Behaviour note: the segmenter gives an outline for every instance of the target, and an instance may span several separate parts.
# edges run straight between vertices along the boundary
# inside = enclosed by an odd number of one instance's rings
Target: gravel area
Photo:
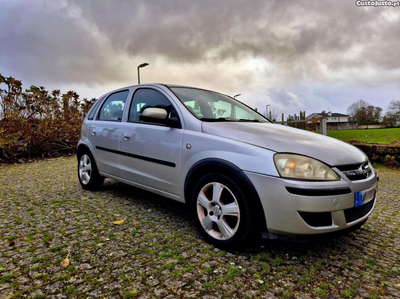
[[[225,252],[208,245],[198,233],[184,205],[162,197],[107,179],[102,191],[90,192],[81,189],[76,174],[76,157],[68,157],[17,165],[0,165],[0,298],[69,298],[74,297],[129,298],[133,297],[148,298],[200,298],[291,297],[350,298],[391,298],[400,296],[400,172],[383,169],[379,171],[380,177],[379,196],[376,208],[368,221],[359,231],[334,239],[302,244],[277,241],[265,241],[250,245],[240,252]],[[69,266],[64,268],[59,265],[69,254]],[[124,222],[119,225],[112,223],[125,218]]]

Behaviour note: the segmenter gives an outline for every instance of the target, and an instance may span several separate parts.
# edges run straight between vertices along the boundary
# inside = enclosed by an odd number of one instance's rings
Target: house
[[[309,123],[319,122],[322,118],[325,118],[327,121],[327,123],[348,122],[349,122],[349,116],[344,114],[338,113],[333,113],[329,111],[330,112],[325,113],[325,111],[320,112],[322,113],[313,113],[306,117],[306,121]]]

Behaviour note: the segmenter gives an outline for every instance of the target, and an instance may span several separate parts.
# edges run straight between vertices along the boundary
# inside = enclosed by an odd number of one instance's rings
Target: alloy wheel
[[[92,167],[90,158],[87,154],[83,154],[81,157],[79,164],[79,176],[81,180],[82,183],[86,185],[87,184],[91,181],[90,180],[92,173]]]
[[[212,182],[205,185],[200,191],[197,198],[197,214],[201,225],[206,232],[215,239],[224,240],[228,240],[234,236],[238,229],[240,221],[240,208],[237,199],[231,190],[223,184],[216,182]]]

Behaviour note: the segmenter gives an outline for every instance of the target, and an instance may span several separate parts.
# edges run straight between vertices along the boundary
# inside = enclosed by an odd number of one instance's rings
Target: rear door
[[[92,121],[88,129],[88,137],[92,145],[95,158],[98,167],[100,171],[106,173],[118,176],[119,172],[119,165],[120,161],[118,151],[120,146],[121,134],[121,122],[124,108],[130,90],[123,90],[110,94],[103,103],[96,116],[94,121]]]
[[[144,108],[151,107],[163,108],[167,110],[169,116],[179,117],[177,110],[172,101],[160,90],[149,88],[138,88],[135,91],[129,107],[128,121],[123,123],[121,130],[122,135],[121,142],[121,161],[122,177],[127,180],[175,195],[179,194],[179,178],[181,163],[181,149],[183,129],[177,128],[172,128],[166,125],[161,121],[153,120],[153,122],[145,121],[141,116]]]

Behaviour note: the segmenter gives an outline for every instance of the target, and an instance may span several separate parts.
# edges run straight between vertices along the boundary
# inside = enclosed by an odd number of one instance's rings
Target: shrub
[[[96,99],[87,100],[86,98],[80,100],[78,94],[72,91],[62,94],[59,90],[55,90],[50,93],[43,86],[37,87],[32,85],[30,88],[23,91],[22,86],[22,82],[11,77],[6,78],[0,74],[0,83],[4,83],[8,89],[0,89],[0,161],[5,162],[15,162],[21,159],[29,159],[33,158],[57,156],[74,152],[80,133],[80,127],[84,117]]]

